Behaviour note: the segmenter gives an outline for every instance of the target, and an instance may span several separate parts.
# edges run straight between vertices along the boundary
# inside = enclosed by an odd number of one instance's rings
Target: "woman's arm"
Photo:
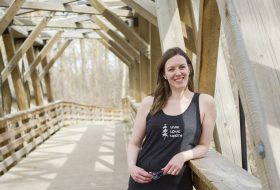
[[[205,94],[201,94],[200,97],[200,110],[202,122],[202,132],[198,145],[196,146],[192,149],[187,151],[181,152],[175,155],[163,169],[165,174],[178,175],[185,162],[192,159],[203,157],[207,152],[209,148],[210,143],[212,139],[216,120],[216,114],[217,116],[215,102],[213,97],[209,95]]]
[[[148,114],[153,101],[153,97],[149,96],[145,98],[144,98],[141,104],[138,109],[133,128],[132,136],[130,142],[129,141],[127,152],[128,168],[132,178],[137,182],[140,183],[147,183],[151,181],[153,176],[143,169],[137,166],[136,167],[136,162],[139,151],[143,140],[145,135],[146,127],[146,118]]]

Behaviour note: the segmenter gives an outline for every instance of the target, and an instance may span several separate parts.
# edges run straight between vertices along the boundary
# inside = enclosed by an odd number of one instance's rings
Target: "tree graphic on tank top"
[[[168,137],[168,131],[167,126],[165,123],[164,126],[162,128],[162,136],[164,140]]]

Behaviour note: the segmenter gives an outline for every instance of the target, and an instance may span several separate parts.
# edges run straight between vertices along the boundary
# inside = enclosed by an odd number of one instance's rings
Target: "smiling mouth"
[[[179,82],[184,80],[184,77],[179,78],[175,79],[174,80],[174,81]]]

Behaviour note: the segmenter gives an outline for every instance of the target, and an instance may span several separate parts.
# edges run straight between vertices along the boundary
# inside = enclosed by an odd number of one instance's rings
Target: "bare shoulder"
[[[210,109],[215,109],[215,100],[211,95],[207,94],[200,94],[200,99],[199,97],[200,102],[200,106],[205,109],[207,110]]]
[[[144,98],[143,99],[140,105],[139,109],[144,112],[148,113],[149,112],[151,107],[153,103],[154,97],[152,96],[148,96]]]

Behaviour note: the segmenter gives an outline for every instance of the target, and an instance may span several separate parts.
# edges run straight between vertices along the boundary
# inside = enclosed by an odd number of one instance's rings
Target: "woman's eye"
[[[168,71],[175,71],[173,70],[175,69],[172,68],[168,69]]]
[[[186,65],[182,65],[178,68],[183,69],[187,68],[186,67]]]

